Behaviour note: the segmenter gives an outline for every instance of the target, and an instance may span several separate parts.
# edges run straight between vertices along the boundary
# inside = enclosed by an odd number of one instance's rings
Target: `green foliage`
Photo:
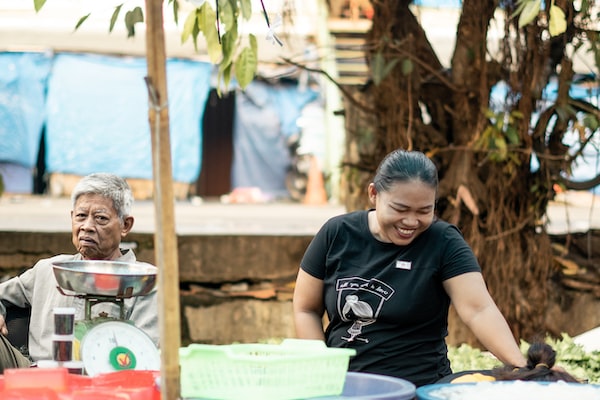
[[[402,61],[402,71],[403,75],[410,75],[414,69],[414,66],[413,61],[407,58]]]
[[[600,128],[600,122],[596,116],[592,114],[588,113],[583,116],[583,126],[588,128],[589,130],[593,132]]]
[[[124,4],[121,4],[117,6],[113,12],[112,16],[111,16],[109,28],[109,32],[113,32],[112,31],[116,22],[121,9],[123,5]]]
[[[596,384],[600,383],[600,351],[586,352],[583,347],[575,343],[573,338],[563,332],[561,339],[556,339],[548,337],[544,340],[556,350],[556,364],[578,379],[586,380],[587,382]],[[457,372],[469,370],[488,370],[501,365],[499,361],[487,352],[483,352],[466,344],[462,344],[457,347],[453,346],[449,346],[448,351],[448,356],[451,362],[453,372]],[[520,346],[523,354],[526,354],[530,344],[522,340]]]
[[[549,16],[548,29],[551,36],[556,36],[561,34],[566,31],[566,18],[565,14],[561,8],[557,6],[552,1],[549,12]]]
[[[532,23],[542,11],[541,0],[519,0],[517,9],[513,15],[519,15],[518,26],[522,28]],[[550,4],[548,15],[548,31],[551,36],[556,36],[566,32],[566,17],[564,11],[552,1]]]
[[[87,19],[91,14],[89,13],[79,19],[76,24],[74,30],[77,30]]]
[[[258,61],[257,58],[257,45],[255,35],[250,35],[250,46],[243,49],[235,62],[234,66],[238,82],[241,87],[244,88],[251,82],[254,77]]]
[[[144,17],[142,9],[140,7],[136,7],[131,10],[126,12],[125,17],[125,23],[128,33],[128,37],[135,37],[135,23],[144,23]]]
[[[495,357],[494,358],[491,354],[472,347],[467,344],[462,344],[458,347],[452,346],[448,346],[448,357],[451,363],[451,367],[454,372],[473,370],[489,370],[502,365]]]
[[[206,39],[207,47],[207,52],[212,63],[217,63],[221,55],[221,48],[220,41],[215,23],[216,19],[216,13],[210,6],[208,3],[204,3],[203,5],[191,11],[186,18],[181,36],[182,42],[183,44],[191,37],[193,41],[195,49],[198,50],[197,41],[198,36],[201,32]]]
[[[373,57],[371,64],[371,71],[373,83],[378,86],[383,80],[393,69],[399,61],[399,59],[395,58],[391,60],[387,63],[381,51],[378,51]],[[406,69],[403,63],[403,71],[407,76],[412,70],[412,63],[410,71],[406,72]]]
[[[135,24],[144,22],[144,14],[142,8],[138,6],[126,12],[123,18],[127,32],[127,37],[135,37]],[[123,3],[116,6],[111,16],[109,23],[109,32],[112,32],[120,15],[123,5]],[[74,30],[78,30],[91,15],[91,13],[88,13],[77,20]],[[47,0],[34,0],[36,8],[36,12],[40,10],[37,7],[37,3],[41,3],[39,7],[40,9]],[[175,3],[177,1],[169,0]]]
[[[227,87],[234,75],[243,90],[255,77],[258,65],[258,50],[255,36],[250,33],[245,41],[238,35],[238,25],[242,20],[249,20],[252,16],[251,0],[218,0],[216,10],[212,8],[210,2],[206,1],[189,12],[182,27],[181,40],[182,44],[192,39],[194,47],[198,52],[198,38],[201,34],[205,39],[208,55],[211,62],[219,65],[218,74],[219,82]],[[127,32],[127,37],[135,37],[135,25],[144,22],[144,12],[141,7],[135,7],[126,12],[123,18]],[[112,32],[119,18],[124,4],[122,3],[115,7],[109,22],[109,32]],[[177,0],[167,0],[172,5],[175,22],[178,23],[179,4]],[[47,0],[33,0],[36,13],[44,6]],[[75,31],[81,27],[91,14],[80,17],[75,26]],[[274,42],[281,43],[272,31],[273,27],[269,26],[270,36]],[[269,25],[267,14],[263,9],[267,25]],[[388,65],[386,69],[390,69],[394,66]]]
[[[521,28],[531,23],[538,15],[540,11],[541,4],[541,0],[535,0],[531,1],[521,1],[519,2],[522,7],[519,17],[519,27]]]
[[[218,79],[227,88],[233,73],[242,90],[255,78],[258,64],[258,51],[255,35],[249,34],[247,42],[240,39],[238,32],[238,24],[240,18],[247,20],[252,17],[251,0],[218,0],[218,14],[208,2],[204,2],[201,6],[191,11],[186,20],[182,34],[182,43],[192,39],[197,50],[197,37],[202,34],[206,42],[208,54],[212,63],[219,64]]]
[[[249,34],[247,43],[240,39],[238,31],[239,18],[247,20],[252,17],[251,0],[219,0],[217,10],[213,10],[209,2],[205,2],[189,13],[185,21],[181,37],[182,44],[192,39],[196,51],[198,47],[198,38],[201,34],[205,40],[209,57],[212,63],[218,64],[218,79],[225,87],[229,86],[233,74],[242,90],[254,79],[258,64],[258,53],[255,35]]]
[[[37,13],[41,8],[42,8],[46,1],[47,0],[34,0],[34,8]]]
[[[561,339],[546,338],[546,342],[552,346],[557,353],[557,363],[575,377],[586,380],[590,383],[600,383],[600,351],[586,352],[583,347],[574,342],[573,338],[563,332]]]
[[[500,112],[495,113],[489,109],[484,112],[490,122],[479,138],[474,142],[474,148],[477,150],[487,151],[489,159],[495,162],[501,162],[510,159],[518,163],[518,160],[509,151],[511,146],[514,147],[519,145],[520,141],[517,124],[518,120],[522,119],[523,115],[518,111],[511,111],[510,113]]]

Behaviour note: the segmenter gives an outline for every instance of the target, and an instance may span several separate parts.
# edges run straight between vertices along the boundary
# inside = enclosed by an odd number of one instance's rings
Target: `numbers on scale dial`
[[[121,321],[110,321],[100,323],[88,331],[83,338],[81,346],[81,353],[87,374],[93,376],[100,373],[129,369],[148,370],[158,370],[160,366],[160,359],[158,350],[150,338],[142,331],[131,324]]]

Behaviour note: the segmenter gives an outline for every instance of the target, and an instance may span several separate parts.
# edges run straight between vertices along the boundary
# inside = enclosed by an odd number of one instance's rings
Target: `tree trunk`
[[[383,156],[395,148],[413,149],[425,152],[436,162],[441,177],[437,215],[459,226],[478,258],[490,291],[511,326],[515,337],[530,340],[535,336],[547,333],[544,315],[540,310],[546,310],[548,285],[553,269],[550,241],[539,224],[549,197],[548,182],[530,170],[532,141],[529,132],[529,122],[548,76],[544,66],[546,54],[535,27],[528,31],[527,46],[532,51],[522,51],[525,57],[517,70],[507,68],[500,62],[486,60],[488,26],[497,6],[495,1],[465,0],[457,31],[457,40],[450,73],[444,70],[410,8],[408,0],[375,2],[372,28],[367,37],[368,48],[366,56],[373,72],[375,57],[382,54],[386,64],[396,60],[396,67],[376,85],[374,81],[355,92],[356,102],[346,102],[347,144],[343,178],[344,203],[349,210],[366,208],[366,188]],[[493,124],[486,112],[492,86],[501,79],[519,84],[520,101],[511,103],[507,98],[507,110],[516,109],[524,116],[511,122],[519,138],[518,151],[504,153],[498,148],[480,150],[476,145]],[[538,194],[531,194],[533,185],[539,188]],[[499,130],[498,140],[508,141]],[[475,337],[467,340],[476,345]],[[515,79],[515,74],[525,79]]]

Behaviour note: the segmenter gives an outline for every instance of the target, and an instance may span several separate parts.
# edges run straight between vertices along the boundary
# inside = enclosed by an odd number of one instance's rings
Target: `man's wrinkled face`
[[[112,199],[96,194],[84,194],[78,198],[71,213],[72,227],[72,242],[84,259],[93,260],[109,260],[118,258],[121,254],[119,247],[121,241],[131,229],[133,222],[133,217],[126,217],[124,221],[120,219],[114,207]]]

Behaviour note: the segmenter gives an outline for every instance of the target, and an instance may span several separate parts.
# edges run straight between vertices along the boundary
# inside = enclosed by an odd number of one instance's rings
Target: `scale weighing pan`
[[[96,296],[125,297],[142,296],[151,292],[155,288],[158,268],[150,264],[139,262],[134,263],[103,260],[79,260],[75,261],[53,262],[53,271],[60,288],[66,290],[80,294]]]

